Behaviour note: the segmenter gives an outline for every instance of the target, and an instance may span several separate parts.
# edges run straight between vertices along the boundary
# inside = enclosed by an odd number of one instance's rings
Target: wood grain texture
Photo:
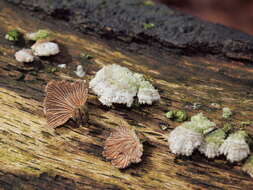
[[[187,110],[191,116],[201,111],[220,126],[227,121],[222,120],[222,110],[213,107],[211,103],[217,103],[224,107],[229,107],[236,112],[230,122],[239,125],[241,121],[251,120],[253,115],[253,97],[252,93],[253,75],[253,66],[247,63],[210,57],[191,57],[177,55],[171,52],[143,46],[141,51],[135,52],[126,51],[120,44],[74,33],[62,23],[57,21],[44,21],[31,16],[0,1],[1,10],[0,15],[0,31],[1,35],[0,46],[0,163],[0,189],[23,189],[27,190],[40,189],[65,189],[94,189],[139,189],[171,189],[175,190],[202,189],[228,190],[237,189],[253,189],[253,180],[241,171],[242,163],[232,164],[228,163],[223,156],[210,161],[196,151],[192,157],[177,157],[170,152],[167,143],[162,139],[162,135],[167,135],[172,129],[180,124],[166,119],[164,115],[165,111],[177,108]],[[145,73],[162,95],[160,103],[152,106],[145,106],[129,108],[122,106],[114,106],[110,108],[101,105],[93,93],[89,92],[88,103],[90,120],[87,125],[77,128],[67,125],[56,130],[46,127],[46,120],[43,114],[44,87],[50,79],[76,79],[73,71],[80,62],[80,55],[83,51],[94,55],[93,64],[80,63],[85,65],[87,69],[86,79],[90,80],[98,69],[107,64],[116,63],[141,73]],[[123,170],[116,169],[102,157],[103,144],[111,129],[115,128],[122,124],[133,127],[138,131],[143,133],[149,138],[149,142],[144,144],[143,162],[137,164],[133,164],[130,168]],[[53,31],[62,51],[58,55],[30,65],[17,63],[14,59],[14,52],[19,48],[7,42],[3,38],[5,32],[13,28],[17,28],[23,32],[31,31],[43,28],[47,28]],[[48,68],[62,63],[67,63],[69,69],[52,73],[48,72]],[[201,107],[197,110],[193,109],[193,103],[201,103]],[[160,125],[168,125],[168,131],[161,130]],[[247,130],[253,135],[252,127],[248,126]]]

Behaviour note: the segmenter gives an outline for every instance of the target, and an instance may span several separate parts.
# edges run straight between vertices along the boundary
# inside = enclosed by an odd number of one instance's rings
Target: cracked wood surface
[[[220,126],[226,122],[221,118],[222,112],[220,108],[215,108],[212,103],[217,103],[224,107],[229,107],[236,113],[230,121],[238,125],[243,121],[252,119],[253,111],[252,85],[253,81],[253,66],[247,63],[210,57],[189,57],[150,47],[141,46],[141,51],[137,52],[126,51],[123,46],[115,42],[98,39],[92,36],[85,36],[73,32],[66,26],[59,21],[46,22],[35,18],[0,1],[0,31],[1,35],[0,46],[0,163],[0,189],[23,189],[27,190],[40,189],[104,189],[174,189],[225,189],[253,189],[253,180],[241,171],[242,163],[230,164],[222,157],[209,160],[196,151],[192,157],[177,157],[170,152],[166,142],[162,140],[160,133],[165,135],[180,124],[164,118],[164,112],[170,109],[186,109],[191,116],[201,111]],[[129,108],[122,106],[114,106],[110,108],[101,105],[93,93],[89,93],[88,103],[90,119],[88,124],[79,128],[75,128],[68,124],[55,130],[46,127],[46,120],[43,114],[42,103],[44,96],[44,88],[47,82],[52,79],[75,79],[73,71],[80,62],[86,66],[87,70],[86,80],[90,80],[98,69],[107,64],[116,63],[127,67],[137,72],[145,73],[162,95],[160,103],[152,106],[145,106]],[[142,132],[149,138],[149,142],[144,145],[143,161],[124,170],[115,169],[102,156],[103,143],[112,128],[117,128],[120,124],[132,126],[138,131]],[[17,28],[23,32],[30,32],[42,28],[47,28],[53,30],[56,41],[60,44],[62,52],[58,55],[30,65],[17,63],[14,59],[14,52],[20,48],[11,44],[3,39],[5,32],[13,28]],[[79,56],[83,51],[94,55],[93,63],[89,64],[81,62]],[[69,69],[52,73],[47,71],[51,65],[55,66],[61,63],[66,63]],[[194,102],[203,105],[197,110],[192,109]],[[168,125],[168,131],[161,130],[160,125]],[[253,130],[248,125],[247,130],[253,135]]]

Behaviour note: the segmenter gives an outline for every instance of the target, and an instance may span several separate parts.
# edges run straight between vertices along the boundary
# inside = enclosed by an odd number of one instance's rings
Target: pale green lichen
[[[226,107],[225,108],[224,106],[223,111],[222,117],[226,119],[230,118],[232,116],[232,112],[230,108]]]
[[[203,115],[203,113],[198,113],[200,114],[197,114],[191,117],[191,121],[190,122],[186,122],[182,125],[186,125],[186,127],[191,128],[194,130],[199,132],[203,134],[207,133],[215,127],[217,125],[213,122],[211,122],[208,118]]]
[[[145,2],[144,0],[144,5],[149,6],[153,6],[155,3],[151,0],[146,0]]]
[[[186,112],[187,111],[181,110],[170,110],[172,111],[168,111],[165,115],[166,117],[172,120],[174,120],[178,122],[182,122],[187,120],[188,116]]]
[[[155,27],[155,24],[151,23],[144,23],[143,26],[145,30],[147,30]]]
[[[172,109],[170,112],[169,110],[166,114],[165,112],[165,116],[169,119],[173,119],[174,117],[174,111]]]
[[[222,129],[219,129],[215,130],[215,131],[211,133],[206,136],[205,141],[208,143],[212,143],[216,144],[220,146],[223,143],[226,136],[226,134],[224,130]]]
[[[244,165],[243,164],[242,170],[247,173],[253,178],[253,155],[251,155],[247,160]]]
[[[199,150],[202,153],[209,158],[213,158],[220,155],[219,147],[223,144],[226,137],[226,132],[228,132],[231,128],[231,126],[226,126],[223,128],[217,129],[214,131],[206,135],[204,139],[202,144],[200,145]]]
[[[52,66],[48,65],[45,69],[46,72],[49,73],[54,73],[59,71],[57,67]]]
[[[6,33],[8,34],[5,35],[5,39],[9,40],[10,41],[15,41],[13,42],[19,41],[20,37],[21,37],[21,33],[16,29],[15,29],[13,30],[12,30]]]
[[[230,135],[229,137],[235,139],[240,140],[249,138],[249,136],[247,132],[243,130],[240,130]]]
[[[29,40],[35,41],[43,39],[50,37],[50,31],[45,29],[41,29],[36,32],[30,33],[29,32],[26,36],[26,38]]]
[[[252,124],[251,121],[247,120],[249,121],[243,121],[240,123],[241,127],[251,126],[250,125]]]
[[[225,123],[223,126],[224,131],[226,131],[226,132],[233,128],[234,126],[230,123]]]

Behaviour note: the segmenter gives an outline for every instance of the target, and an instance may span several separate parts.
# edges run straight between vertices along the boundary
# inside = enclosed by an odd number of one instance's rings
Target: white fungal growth
[[[114,64],[113,65],[105,66],[100,70],[96,74],[95,78],[91,80],[90,85],[95,94],[97,94],[101,103],[105,105],[110,106],[114,103],[126,104],[130,108],[132,104],[136,95],[140,104],[151,104],[155,101],[157,101],[161,98],[158,92],[149,82],[144,79],[143,75],[131,71],[127,68]]]
[[[169,145],[171,152],[175,154],[182,155],[190,156],[195,148],[196,148],[201,144],[203,139],[203,135],[200,133],[195,131],[190,128],[188,128],[183,125],[174,129],[170,134],[168,138]]]
[[[145,80],[143,76],[139,74],[138,75],[140,75],[139,78],[141,82],[138,90],[138,95],[137,93],[138,100],[140,104],[152,104],[152,102],[157,101],[160,99],[160,96],[158,92],[149,82]],[[136,77],[137,74],[135,74]]]
[[[20,50],[15,53],[15,59],[19,62],[30,62],[34,61],[34,56],[31,49],[22,49]]]
[[[64,69],[66,68],[66,64],[61,64],[57,65],[57,67]]]
[[[226,136],[226,134],[224,130],[222,129],[217,129],[209,134],[205,137],[202,144],[200,145],[199,150],[202,153],[207,157],[209,158],[213,158],[220,155],[219,149],[222,143],[223,143]]]
[[[85,75],[85,71],[84,73],[83,66],[82,65],[78,65],[76,71],[74,71],[77,76],[80,77],[84,77]]]
[[[38,43],[38,42],[36,43],[31,47],[33,51],[34,55],[39,56],[49,56],[57,54],[60,52],[58,44],[57,44],[53,42],[40,42]]]
[[[218,144],[214,143],[209,143],[203,142],[199,148],[199,151],[203,154],[208,158],[215,158],[215,157],[220,155],[219,151],[219,147],[220,147]]]
[[[221,154],[224,154],[229,161],[232,162],[240,161],[247,157],[249,155],[250,151],[249,146],[246,141],[246,139],[248,136],[248,135],[245,131],[241,130],[229,135],[229,136],[224,142],[221,146],[219,150]]]
[[[174,154],[184,155],[189,156],[193,153],[194,149],[200,146],[203,141],[203,134],[211,129],[215,126],[215,123],[214,123],[210,121],[201,113],[199,113],[191,118],[191,121],[183,123],[183,124],[173,130],[168,137],[168,141],[170,149]]]

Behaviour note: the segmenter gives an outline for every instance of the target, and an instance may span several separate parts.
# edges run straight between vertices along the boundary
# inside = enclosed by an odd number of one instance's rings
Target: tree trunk
[[[170,50],[137,43],[128,44],[112,39],[102,39],[90,34],[84,35],[73,31],[69,25],[62,21],[43,16],[39,19],[4,2],[0,2],[0,30],[2,38],[0,44],[0,148],[0,190],[19,189],[29,190],[38,189],[54,190],[91,189],[139,189],[171,189],[175,190],[192,189],[243,189],[248,190],[253,189],[253,181],[249,176],[241,171],[242,163],[230,164],[223,156],[210,160],[196,151],[191,157],[178,157],[170,152],[167,142],[163,140],[162,135],[167,135],[174,128],[181,124],[166,119],[164,113],[171,109],[184,109],[191,115],[202,112],[221,127],[227,121],[222,118],[222,107],[228,107],[232,109],[235,115],[229,121],[239,127],[241,121],[251,120],[253,113],[252,85],[253,81],[253,66],[247,61],[232,60],[211,55],[207,56],[195,54],[191,56],[183,55]],[[89,93],[88,106],[90,119],[87,125],[77,128],[68,124],[56,129],[46,128],[46,120],[43,114],[42,103],[45,95],[44,88],[47,82],[52,79],[63,80],[73,80],[77,79],[73,71],[79,63],[87,69],[85,79],[89,80],[94,77],[95,72],[105,65],[113,63],[119,64],[137,72],[144,73],[159,91],[161,96],[160,103],[150,106],[144,106],[128,108],[124,106],[114,106],[110,108],[103,106],[92,92]],[[144,146],[143,161],[123,170],[116,169],[102,157],[103,143],[111,129],[116,128],[120,125],[128,125],[145,134],[149,140]],[[3,39],[4,34],[9,30],[15,28],[25,33],[47,28],[53,32],[56,41],[60,44],[61,51],[59,55],[48,58],[44,58],[31,64],[23,64],[16,62],[13,55],[23,44],[12,44]],[[90,62],[79,57],[81,53],[88,53],[95,56]],[[67,63],[67,69],[56,69],[58,64]],[[248,126],[247,130],[253,135],[253,129]],[[162,130],[163,125],[168,126],[167,130]]]

